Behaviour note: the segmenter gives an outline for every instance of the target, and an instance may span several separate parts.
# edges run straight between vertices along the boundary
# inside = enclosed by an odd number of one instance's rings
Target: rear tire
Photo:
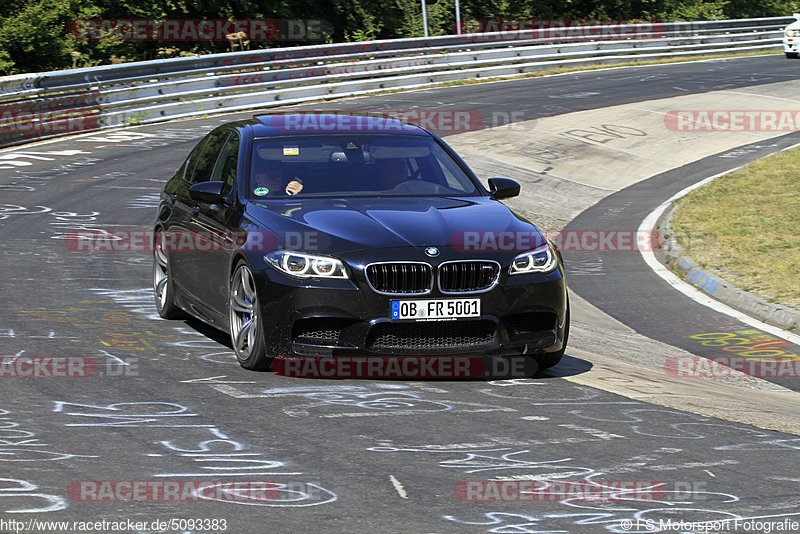
[[[175,293],[169,258],[165,245],[165,232],[162,230],[157,230],[153,242],[153,285],[156,308],[160,316],[165,319],[177,319],[185,317],[185,313],[175,304]]]
[[[272,359],[267,354],[262,323],[260,319],[260,311],[255,279],[249,265],[242,259],[236,266],[231,277],[229,285],[229,327],[231,343],[241,366],[246,369],[257,371],[264,371],[269,370]]]
[[[562,348],[556,352],[545,353],[535,356],[539,370],[542,370],[550,368],[558,364],[561,360],[564,354],[566,348],[569,335],[570,323],[570,311],[569,302],[567,302],[567,306],[564,330],[564,338]]]

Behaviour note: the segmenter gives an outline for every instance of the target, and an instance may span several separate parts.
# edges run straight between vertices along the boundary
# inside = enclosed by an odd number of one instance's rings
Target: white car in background
[[[800,51],[800,13],[794,13],[793,15],[797,20],[789,25],[785,28],[783,41],[784,49],[787,58],[797,58]]]

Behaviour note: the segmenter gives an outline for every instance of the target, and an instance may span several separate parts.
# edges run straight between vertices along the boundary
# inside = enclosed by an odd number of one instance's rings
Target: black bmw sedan
[[[155,224],[153,281],[157,310],[163,318],[175,318],[187,313],[227,333],[242,367],[266,371],[275,357],[316,356],[453,356],[531,355],[542,369],[555,365],[562,357],[569,332],[569,306],[561,254],[534,225],[511,211],[499,200],[519,194],[520,185],[511,179],[489,178],[488,191],[452,149],[433,132],[386,117],[364,114],[299,113],[265,115],[222,125],[203,138],[164,187]]]

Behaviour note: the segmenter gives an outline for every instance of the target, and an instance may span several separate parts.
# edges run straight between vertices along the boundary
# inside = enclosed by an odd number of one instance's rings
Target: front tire
[[[229,285],[229,327],[231,343],[241,366],[246,369],[260,371],[269,370],[272,358],[267,356],[263,329],[260,319],[260,312],[255,280],[252,271],[246,262],[240,261],[234,270]]]
[[[177,319],[185,316],[184,312],[175,303],[175,292],[172,277],[171,267],[166,249],[165,231],[161,230],[157,230],[153,243],[153,285],[156,308],[160,316],[165,319]]]
[[[799,58],[798,57],[798,53],[794,52],[785,52],[786,58],[793,59]]]

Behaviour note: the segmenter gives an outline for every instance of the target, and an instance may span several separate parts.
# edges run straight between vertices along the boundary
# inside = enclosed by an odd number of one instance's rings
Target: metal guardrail
[[[795,20],[792,16],[738,20],[575,27],[563,30],[555,28],[281,48],[139,62],[88,68],[0,77],[0,147],[63,134],[219,112],[271,107],[325,98],[357,95],[386,89],[411,88],[438,82],[514,75],[551,69],[600,65],[697,55],[754,52],[774,49],[781,43],[783,27]]]

